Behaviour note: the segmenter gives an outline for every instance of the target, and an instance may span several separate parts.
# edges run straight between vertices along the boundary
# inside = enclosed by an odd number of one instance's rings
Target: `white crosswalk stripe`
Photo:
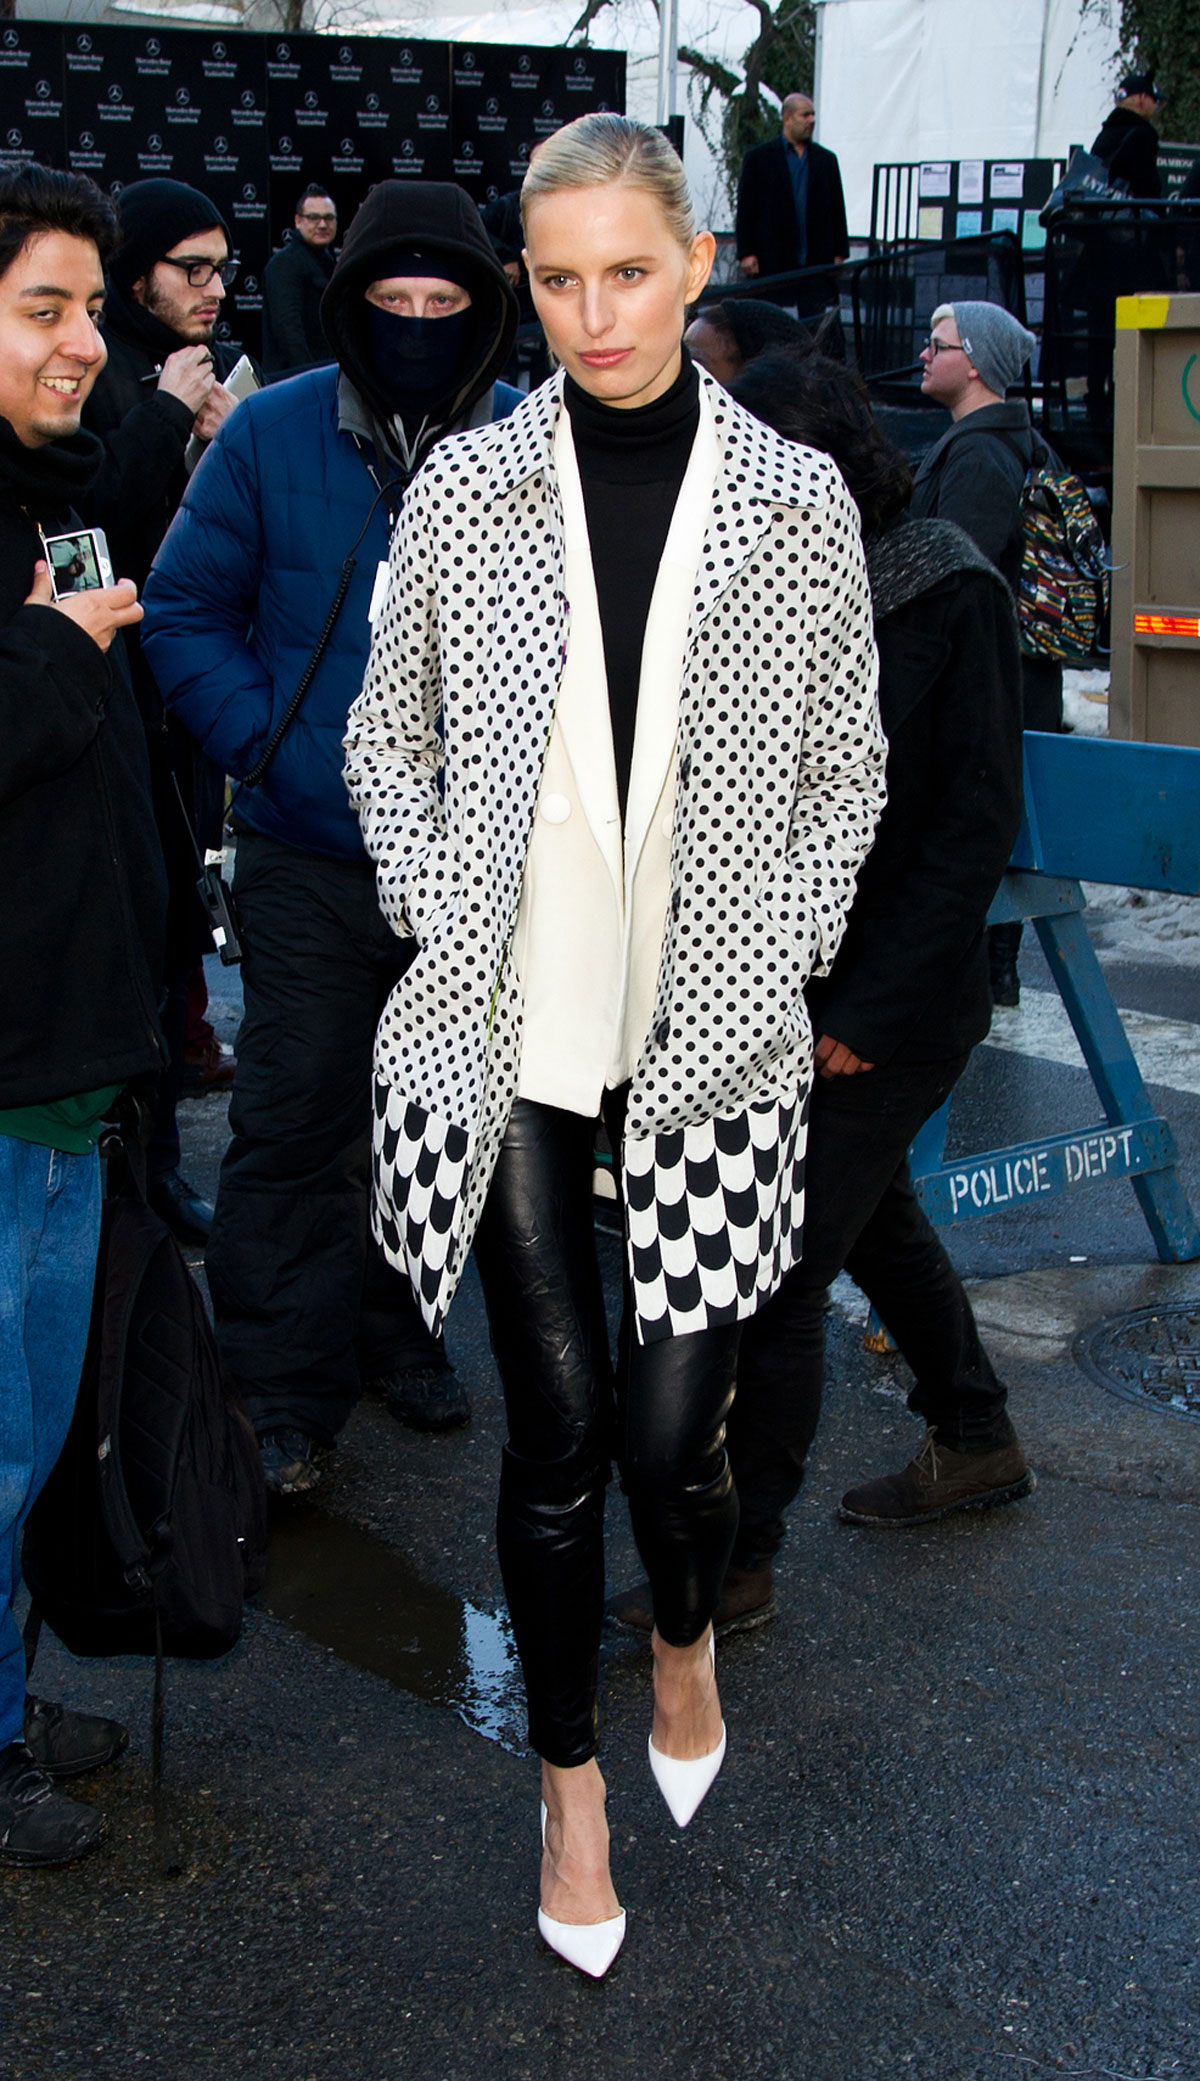
[[[1056,992],[1023,988],[1019,1007],[996,1009],[986,1045],[1045,1061],[1083,1067],[1083,1058],[1064,1006]],[[1200,1096],[1200,1025],[1121,1008],[1120,1016],[1145,1082]]]

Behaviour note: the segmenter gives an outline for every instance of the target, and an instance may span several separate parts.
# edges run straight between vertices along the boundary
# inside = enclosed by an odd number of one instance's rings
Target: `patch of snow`
[[[1108,729],[1109,674],[1107,670],[1083,670],[1065,669],[1063,675],[1063,699],[1064,719],[1074,734],[1090,736],[1106,736]]]

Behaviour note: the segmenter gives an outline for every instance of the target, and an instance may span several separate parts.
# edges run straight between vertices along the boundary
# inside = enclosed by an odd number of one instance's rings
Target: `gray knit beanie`
[[[1003,307],[986,301],[963,301],[942,308],[952,313],[962,344],[984,384],[1002,397],[1016,384],[1036,344],[1036,336]]]

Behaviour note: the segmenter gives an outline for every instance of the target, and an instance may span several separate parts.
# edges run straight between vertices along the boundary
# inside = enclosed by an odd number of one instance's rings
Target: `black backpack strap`
[[[26,1618],[22,1635],[25,1657],[26,1679],[27,1685],[32,1675],[43,1624],[42,1614],[36,1602],[31,1602]]]

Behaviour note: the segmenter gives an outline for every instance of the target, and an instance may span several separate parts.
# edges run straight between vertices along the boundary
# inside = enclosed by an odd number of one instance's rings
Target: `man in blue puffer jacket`
[[[304,373],[248,399],[228,421],[195,474],[146,585],[143,646],[164,698],[205,752],[238,782],[235,894],[244,948],[245,1020],[207,1268],[224,1367],[258,1431],[269,1489],[288,1496],[316,1486],[316,1452],[333,1444],[364,1383],[379,1383],[399,1421],[440,1430],[469,1418],[467,1395],[417,1317],[409,1288],[369,1239],[371,1054],[378,1015],[415,946],[396,939],[377,907],[374,877],[342,779],[342,737],[365,670],[378,574],[386,570],[389,536],[411,477],[439,438],[511,412],[520,395],[495,381],[516,334],[517,302],[470,199],[454,185],[392,181],[376,186],[355,217],[322,303],[322,323],[337,365]]]

